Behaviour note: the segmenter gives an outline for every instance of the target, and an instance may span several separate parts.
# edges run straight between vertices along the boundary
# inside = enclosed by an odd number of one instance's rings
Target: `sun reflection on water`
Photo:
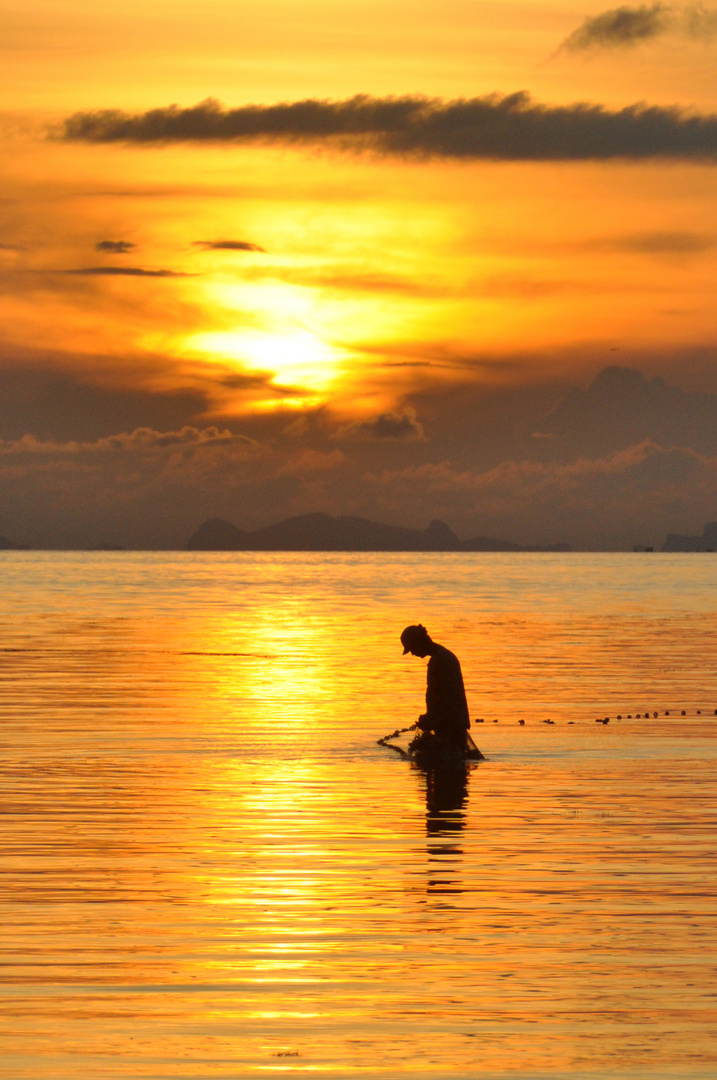
[[[607,614],[604,579],[587,618],[585,593],[541,601],[538,573],[568,576],[570,561],[485,560],[211,556],[185,556],[165,566],[147,601],[135,583],[148,562],[120,555],[101,592],[103,565],[63,560],[54,586],[65,607],[4,616],[4,744],[0,774],[6,801],[0,823],[5,930],[0,951],[8,994],[0,999],[6,1067],[17,1080],[82,1080],[86,1077],[226,1080],[274,1071],[331,1075],[501,1076],[654,1075],[707,1076],[716,1051],[713,1002],[715,741],[712,715],[596,724],[581,704],[603,694],[624,700],[638,687],[713,686],[714,613]],[[488,760],[456,776],[426,775],[375,744],[376,738],[419,711],[425,672],[399,655],[396,615],[427,606],[448,645],[458,640],[473,709],[501,719],[473,728]],[[497,567],[522,566],[527,583],[480,608]],[[17,611],[28,602],[28,568],[24,563]],[[541,723],[545,700],[558,705],[551,728]],[[526,705],[526,726],[509,710],[518,698]]]

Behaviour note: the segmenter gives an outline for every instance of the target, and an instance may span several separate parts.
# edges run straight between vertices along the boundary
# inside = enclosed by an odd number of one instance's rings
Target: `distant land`
[[[448,552],[569,552],[573,549],[566,543],[528,546],[495,537],[477,536],[462,541],[446,523],[434,519],[425,530],[385,524],[356,516],[334,516],[323,513],[310,513],[289,518],[256,530],[242,530],[227,520],[216,517],[209,518],[197,529],[182,548],[173,550],[200,551],[243,551]],[[662,547],[655,549],[641,545],[633,547],[633,552],[697,553],[717,552],[717,521],[705,524],[701,535],[668,533]],[[130,547],[108,542],[79,547],[34,546],[15,542],[0,534],[0,551],[59,550],[114,552],[155,549]]]
[[[445,523],[434,519],[426,530],[389,525],[354,516],[335,517],[320,512],[290,518],[254,531],[241,530],[229,522],[219,518],[210,518],[192,535],[185,546],[185,550],[224,551],[377,551],[469,552],[570,551],[569,544],[557,544],[546,547],[525,547],[509,541],[481,536],[461,541]]]
[[[0,550],[26,550],[24,546],[19,544],[14,543],[3,536],[0,536]]]
[[[705,525],[701,536],[682,535],[670,532],[661,548],[661,552],[694,552],[717,551],[717,522],[712,522]]]

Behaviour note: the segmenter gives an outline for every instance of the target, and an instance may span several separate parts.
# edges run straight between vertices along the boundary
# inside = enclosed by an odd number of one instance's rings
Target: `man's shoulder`
[[[440,666],[446,664],[459,664],[457,656],[451,651],[442,645],[436,644],[435,649],[429,660],[429,664],[436,662],[434,666]]]

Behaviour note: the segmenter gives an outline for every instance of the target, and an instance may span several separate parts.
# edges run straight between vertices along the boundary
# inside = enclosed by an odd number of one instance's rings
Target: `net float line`
[[[686,717],[690,715],[687,709],[655,711],[649,709],[641,713],[619,713],[612,717],[596,717],[594,723],[607,726],[612,719],[619,721],[626,719],[657,719],[661,716],[666,717]],[[402,735],[417,730],[418,722],[402,729],[397,729],[391,733],[377,740],[377,745],[385,746],[398,753],[403,757],[408,757],[407,752],[390,741]],[[710,710],[697,709],[693,712],[695,716],[710,716]],[[555,726],[557,721],[547,718],[539,722],[548,726]],[[472,720],[472,724],[483,724],[487,722],[483,716]],[[521,718],[517,722],[518,726],[526,726],[526,720]],[[566,725],[572,726],[579,722],[571,720]],[[711,715],[717,716],[717,708],[712,710]],[[501,721],[497,719],[493,719],[492,723],[497,724]]]
[[[713,709],[696,709],[693,714],[687,709],[676,710],[676,709],[660,711],[654,710],[647,710],[643,712],[629,713],[618,713],[611,717],[595,717],[595,723],[605,725],[609,724],[611,719],[620,721],[626,719],[657,719],[661,717],[687,717],[691,715],[698,716],[717,716],[717,708]],[[481,724],[489,722],[484,718],[480,717],[472,720],[473,724]],[[539,721],[546,725],[555,725],[556,721],[549,718]],[[525,719],[519,719],[516,723],[520,726],[525,726]],[[570,720],[567,725],[575,725],[578,721]],[[492,723],[496,724],[501,721],[493,718]]]

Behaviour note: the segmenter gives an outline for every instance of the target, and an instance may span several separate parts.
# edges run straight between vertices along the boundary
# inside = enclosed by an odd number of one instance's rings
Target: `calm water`
[[[353,555],[1,553],[0,732],[1,1076],[18,1080],[303,1077],[551,1078],[713,1078],[717,1073],[717,880],[715,875],[717,555]],[[461,657],[477,743],[488,758],[456,782],[428,777],[376,744],[376,738],[412,722],[423,707],[424,662],[402,655],[397,636],[406,623],[419,621]]]

